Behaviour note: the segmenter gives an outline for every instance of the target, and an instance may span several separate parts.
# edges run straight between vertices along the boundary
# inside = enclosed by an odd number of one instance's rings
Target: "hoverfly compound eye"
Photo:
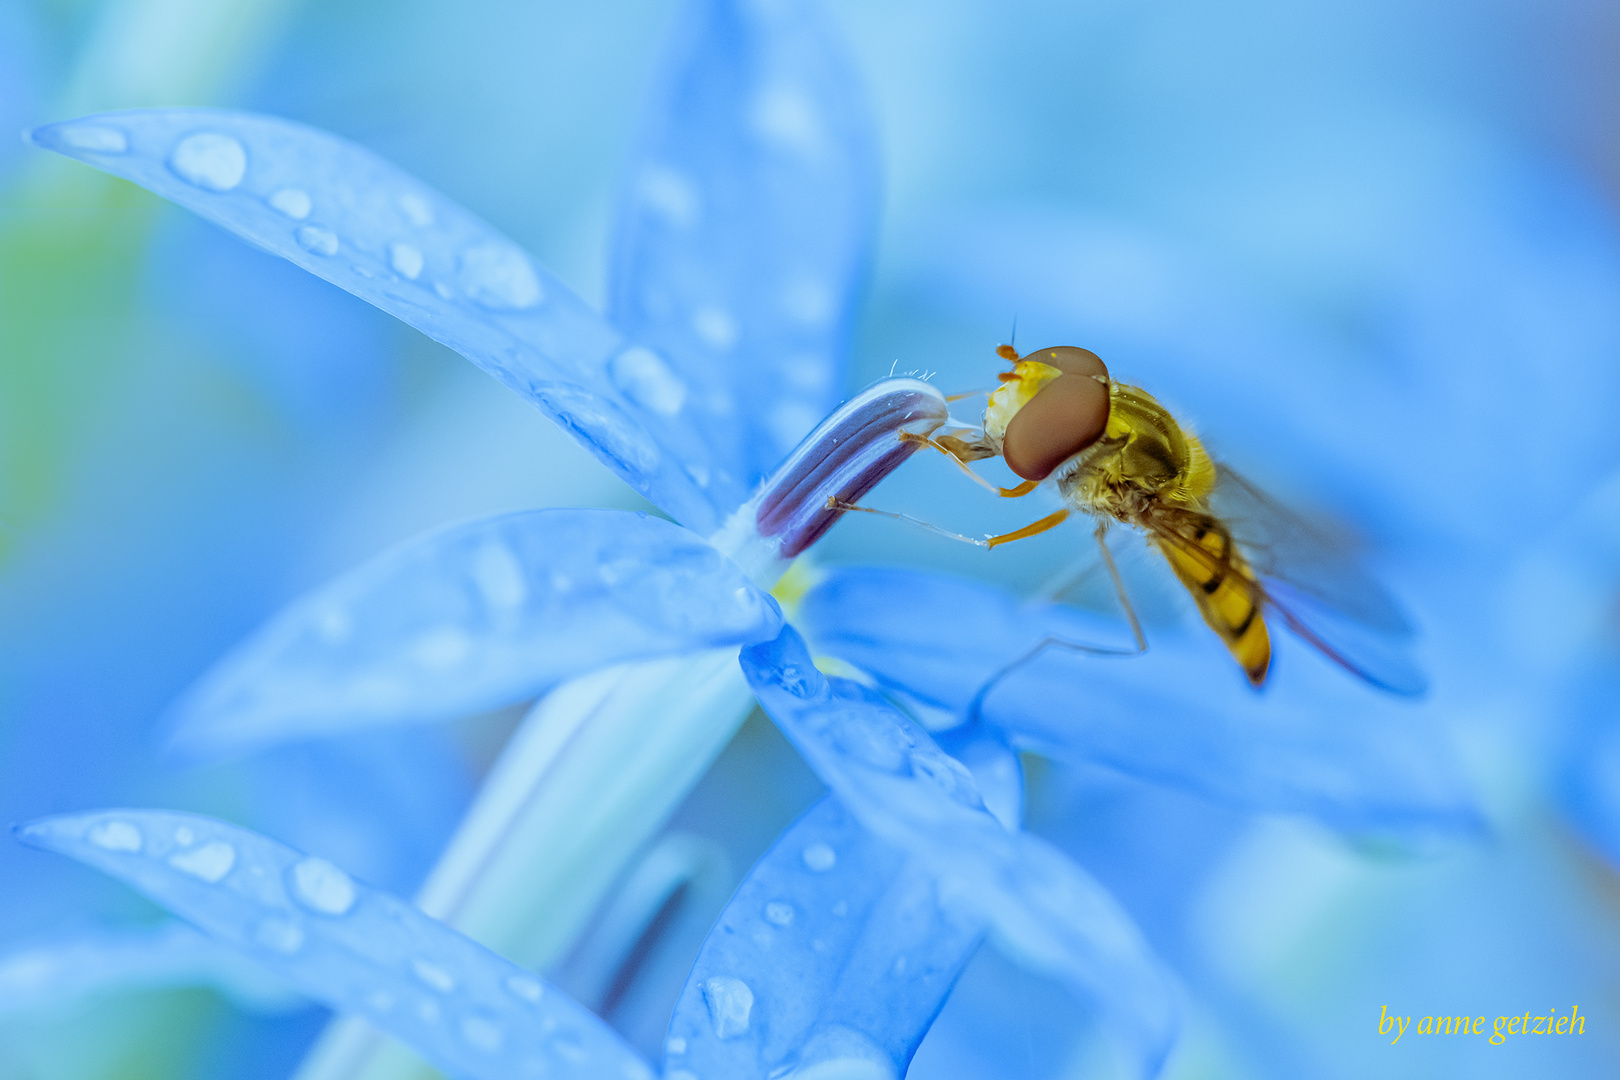
[[[1037,392],[1019,408],[1007,424],[1002,446],[1004,461],[1015,474],[1027,480],[1043,480],[1064,461],[1094,443],[1106,430],[1109,414],[1108,370],[1098,355],[1076,346],[1039,349],[1021,358],[1021,362],[1036,362],[1061,371],[1061,375],[1042,384]]]

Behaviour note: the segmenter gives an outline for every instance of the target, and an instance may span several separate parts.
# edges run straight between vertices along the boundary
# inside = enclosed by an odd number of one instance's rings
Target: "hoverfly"
[[[1212,460],[1196,436],[1146,391],[1114,380],[1097,354],[1078,347],[1043,348],[1022,356],[1005,344],[996,353],[1013,365],[990,395],[981,426],[929,437],[915,436],[951,458],[973,479],[1004,497],[1022,497],[1047,484],[1068,505],[1022,529],[977,541],[918,521],[936,532],[990,548],[1050,530],[1078,511],[1095,519],[1098,549],[1130,624],[1139,654],[1147,644],[1107,545],[1106,532],[1114,522],[1140,529],[1193,600],[1204,622],[1218,636],[1256,689],[1265,683],[1271,662],[1271,615],[1334,662],[1373,685],[1398,694],[1422,693],[1425,681],[1402,647],[1412,633],[1397,607],[1333,540],[1276,505],[1227,467]],[[998,456],[1024,481],[1013,488],[1000,488],[971,471],[969,462]],[[903,517],[838,501],[836,507]],[[1119,652],[1051,641],[1092,652]]]

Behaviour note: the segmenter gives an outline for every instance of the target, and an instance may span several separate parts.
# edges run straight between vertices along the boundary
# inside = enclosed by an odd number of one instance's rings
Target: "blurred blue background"
[[[1055,840],[1117,893],[1188,986],[1189,1022],[1171,1077],[1603,1076],[1620,1048],[1620,746],[1612,716],[1620,606],[1620,363],[1618,11],[1587,0],[1331,4],[831,2],[875,101],[886,174],[883,214],[850,389],[894,369],[931,371],[948,392],[985,386],[1016,318],[1019,345],[1083,344],[1186,415],[1212,447],[1290,504],[1350,529],[1423,625],[1434,696],[1492,828],[1488,838],[1411,853],[1293,819],[1254,818],[1109,772],[1030,763],[1029,827]],[[0,818],[121,804],[195,809],[251,825],[408,896],[431,864],[514,716],[309,744],[190,772],[166,765],[152,742],[158,714],[201,670],[284,602],[398,540],[450,520],[517,507],[645,504],[535,412],[456,356],[346,295],[128,185],[7,140],[0,157]],[[371,147],[473,209],[599,304],[615,190],[674,2],[565,4],[23,0],[0,6],[0,128],[137,105],[219,105],[276,113]],[[108,981],[72,994],[10,1005],[0,1018],[0,1078],[287,1076],[325,1017],[205,988]],[[983,949],[912,1067],[912,1076],[1081,1077],[1101,1069],[1081,1006]],[[771,728],[755,718],[671,823],[719,843],[735,880],[820,788]],[[101,927],[159,923],[159,911],[87,869],[0,844],[0,956]],[[1084,534],[1066,530],[987,557],[891,522],[847,520],[817,550],[822,561],[923,564],[1030,589],[1075,556]],[[972,533],[1024,524],[1029,508],[977,504],[943,461],[915,459],[867,500]],[[1579,1039],[1380,1037],[1378,1015],[1565,1013],[1573,1005],[1594,1019]],[[704,925],[700,919],[609,1016],[643,1045],[654,1046]],[[1149,623],[1168,618],[1133,575]]]

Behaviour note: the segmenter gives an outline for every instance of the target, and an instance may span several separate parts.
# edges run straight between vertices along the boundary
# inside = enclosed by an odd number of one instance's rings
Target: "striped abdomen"
[[[1211,519],[1204,518],[1188,531],[1151,531],[1176,576],[1192,595],[1207,625],[1219,635],[1255,687],[1263,684],[1269,667],[1270,641],[1262,608],[1263,592],[1225,529]]]

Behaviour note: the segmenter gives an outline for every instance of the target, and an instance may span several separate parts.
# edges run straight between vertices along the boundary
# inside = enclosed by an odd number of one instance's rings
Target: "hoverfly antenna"
[[[999,357],[1014,364],[1020,359],[1016,347],[1017,318],[1015,314],[1008,344],[999,345],[996,350]]]

